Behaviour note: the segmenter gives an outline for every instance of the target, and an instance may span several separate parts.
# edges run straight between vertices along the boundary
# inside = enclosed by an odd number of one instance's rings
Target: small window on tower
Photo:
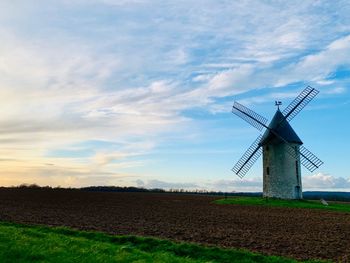
[[[269,175],[269,167],[266,167],[266,174]]]

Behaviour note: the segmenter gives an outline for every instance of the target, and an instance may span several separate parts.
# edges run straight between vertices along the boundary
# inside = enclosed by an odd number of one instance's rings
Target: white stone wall
[[[300,157],[298,154],[298,160],[291,156],[286,150],[287,145],[285,143],[276,144],[266,145],[263,146],[263,197],[270,197],[286,199],[302,199],[301,171],[300,161]],[[299,144],[290,144],[294,149],[299,149]]]

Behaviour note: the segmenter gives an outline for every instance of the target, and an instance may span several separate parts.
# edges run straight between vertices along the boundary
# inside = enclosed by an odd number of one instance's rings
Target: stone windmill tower
[[[301,164],[312,172],[324,163],[302,145],[303,143],[288,122],[297,115],[319,92],[315,89],[308,86],[285,109],[281,113],[279,106],[283,103],[276,101],[277,110],[269,125],[266,125],[267,119],[242,105],[237,102],[234,103],[232,112],[246,121],[256,128],[261,131],[265,128],[264,134],[259,136],[248,149],[232,169],[242,179],[262,153],[263,155],[263,196],[286,199],[302,199]]]

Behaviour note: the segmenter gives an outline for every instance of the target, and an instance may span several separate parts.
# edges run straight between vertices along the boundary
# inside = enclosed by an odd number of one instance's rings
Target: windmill
[[[277,110],[269,125],[266,125],[267,119],[242,105],[234,101],[232,112],[256,128],[260,131],[266,129],[264,133],[260,135],[247,150],[232,169],[238,176],[242,179],[259,157],[263,153],[263,196],[286,199],[302,199],[301,169],[301,164],[312,172],[324,163],[301,144],[304,144],[292,128],[289,123],[320,91],[308,86],[281,112],[279,108],[282,103],[280,101],[276,101]]]

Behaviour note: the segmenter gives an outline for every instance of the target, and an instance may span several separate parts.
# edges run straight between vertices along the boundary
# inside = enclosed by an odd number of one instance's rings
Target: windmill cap
[[[262,146],[268,144],[277,144],[283,142],[283,140],[282,140],[275,135],[271,130],[272,130],[276,133],[286,141],[290,143],[294,143],[302,145],[303,143],[296,133],[285,118],[284,116],[279,109],[278,109],[275,114],[268,127],[271,128],[266,130],[259,144],[260,145]]]

